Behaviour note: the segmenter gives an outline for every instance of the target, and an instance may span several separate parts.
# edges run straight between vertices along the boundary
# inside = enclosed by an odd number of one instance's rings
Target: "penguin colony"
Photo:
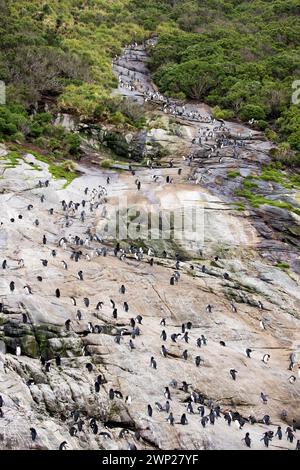
[[[190,264],[182,259],[179,253],[172,255],[166,251],[156,252],[152,247],[145,249],[138,245],[106,242],[95,230],[95,217],[107,204],[114,185],[113,176],[107,176],[106,183],[93,187],[83,187],[76,201],[63,199],[56,205],[51,197],[51,180],[40,181],[32,194],[32,202],[15,217],[1,219],[1,228],[9,232],[9,226],[15,226],[22,234],[22,225],[29,220],[39,239],[38,253],[44,254],[36,260],[30,260],[22,252],[22,243],[18,248],[18,258],[5,254],[1,262],[5,291],[1,290],[0,314],[3,319],[14,308],[16,312],[13,321],[21,329],[35,329],[30,313],[35,297],[39,302],[44,288],[47,292],[47,301],[59,309],[62,318],[56,321],[62,338],[76,340],[81,349],[73,356],[61,347],[55,352],[41,348],[37,358],[33,359],[35,366],[31,370],[22,337],[15,336],[0,356],[2,369],[6,375],[19,364],[23,366],[23,376],[29,394],[33,398],[43,383],[78,368],[90,387],[89,396],[81,396],[82,401],[95,400],[99,405],[99,412],[93,415],[70,399],[63,412],[59,404],[56,419],[64,423],[65,435],[57,438],[57,450],[72,450],[72,443],[87,442],[87,436],[93,436],[98,447],[109,448],[110,442],[117,439],[118,448],[134,450],[161,446],[155,440],[155,427],[163,425],[179,435],[196,423],[198,428],[197,435],[193,432],[193,440],[212,440],[211,449],[218,446],[209,435],[209,429],[220,429],[220,435],[232,433],[239,449],[241,444],[247,449],[300,448],[299,413],[294,416],[283,408],[275,417],[269,414],[270,403],[277,399],[270,390],[261,390],[257,395],[255,405],[262,411],[258,414],[246,413],[244,407],[239,411],[239,383],[243,384],[249,366],[257,368],[258,374],[263,374],[272,368],[272,351],[257,348],[251,344],[243,349],[222,337],[210,336],[210,328],[205,328],[205,322],[209,324],[220,307],[209,302],[198,306],[197,315],[204,319],[201,328],[194,314],[189,317],[189,298],[181,299],[186,306],[186,320],[181,324],[176,316],[176,301],[183,283],[197,282],[197,275],[209,284],[210,268],[198,263]],[[161,298],[161,316],[150,322],[148,311],[138,311],[130,299],[146,295],[148,288],[155,289],[155,276],[166,276],[169,295],[175,299],[171,310]],[[300,377],[298,352],[290,352],[288,363],[282,362],[291,396],[299,403],[299,389]],[[47,432],[40,422],[32,420],[29,413],[28,428],[21,431],[28,448],[47,447],[45,440]],[[107,376],[106,356],[102,357],[96,349],[104,335],[111,337],[110,348],[118,349],[120,362],[114,365],[115,374]],[[0,422],[9,427],[13,397],[8,386],[0,383]],[[256,327],[261,334],[272,335],[272,319],[259,298],[253,309],[257,318]],[[207,370],[214,367],[213,381],[226,383],[231,396],[223,400],[214,393],[209,394],[204,386]],[[91,282],[99,269],[105,277],[105,265],[118,262],[119,268],[110,282],[110,291],[103,291],[98,280],[91,289]],[[151,402],[146,402],[134,382],[134,375],[143,374],[152,385],[155,397]],[[221,370],[211,360],[209,351],[212,345],[221,357],[232,351],[233,365],[227,370]],[[139,273],[146,273],[152,280],[146,289],[144,284],[136,285],[123,266]],[[127,427],[119,426],[100,409],[103,402],[108,410],[116,407],[120,424],[131,416]],[[230,318],[244,313],[231,299],[223,306]],[[161,385],[160,369],[168,362],[171,374],[174,366],[174,377]],[[37,215],[43,211],[47,212],[52,229],[46,233]],[[132,169],[132,186],[137,194],[142,193],[143,182]],[[132,373],[133,379],[124,388],[120,377],[123,370]],[[156,343],[145,346],[150,329],[157,339]],[[133,369],[133,356],[141,353],[141,366]],[[48,276],[49,268],[57,270],[57,280]],[[230,281],[230,276],[225,270],[221,275],[222,282]],[[190,433],[183,447],[189,450]],[[138,45],[133,45],[128,50],[131,55]],[[223,264],[217,255],[212,261]],[[168,168],[177,168],[171,160]],[[39,308],[47,309],[46,303]],[[171,112],[168,103],[166,112]]]

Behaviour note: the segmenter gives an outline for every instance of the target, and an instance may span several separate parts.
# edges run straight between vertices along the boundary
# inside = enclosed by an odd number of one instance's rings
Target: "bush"
[[[101,164],[101,167],[105,169],[109,169],[111,167],[112,161],[108,159],[104,160],[102,160],[100,166]]]
[[[256,105],[249,104],[242,107],[239,113],[240,118],[244,121],[248,121],[252,119],[254,119],[258,121],[265,120],[266,116],[265,110],[260,106]]]
[[[234,114],[234,112],[230,110],[226,109],[222,109],[218,106],[215,106],[212,111],[213,111],[213,117],[218,120],[219,119],[225,120],[229,120],[233,118]]]
[[[268,126],[268,125],[267,121],[263,120],[259,120],[258,122],[257,120],[256,126],[259,130],[264,131],[265,131],[265,130]]]
[[[273,141],[274,142],[278,142],[278,134],[276,132],[269,128],[268,127],[265,131],[265,134],[268,139]]]

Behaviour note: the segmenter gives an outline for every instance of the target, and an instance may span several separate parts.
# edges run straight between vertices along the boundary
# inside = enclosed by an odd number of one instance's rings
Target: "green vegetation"
[[[290,267],[288,263],[283,262],[279,262],[276,264],[276,268],[277,267],[284,270],[287,269],[291,268]]]
[[[249,179],[245,179],[243,182],[244,189],[245,188],[249,188],[247,189],[254,188],[258,188],[258,185],[250,180]]]
[[[248,188],[255,187],[259,187],[251,180],[256,180],[271,181],[279,184],[284,187],[288,189],[300,189],[300,175],[296,174],[292,174],[282,171],[282,165],[276,165],[278,166],[271,165],[263,167],[261,171],[260,175],[253,175],[246,177],[243,183],[244,187]]]
[[[295,207],[291,204],[287,202],[279,200],[272,200],[264,197],[264,196],[257,194],[255,194],[248,189],[240,189],[235,192],[235,195],[241,197],[246,198],[251,205],[256,208],[258,208],[262,205],[268,205],[288,210],[289,211],[293,212],[298,215],[300,215],[300,209]]]
[[[107,122],[120,129],[130,126],[140,129],[146,124],[140,108],[119,98],[110,96],[111,89],[116,87],[117,81],[112,71],[112,59],[126,43],[142,40],[152,34],[158,35],[158,43],[150,52],[149,66],[158,85],[164,94],[182,99],[187,98],[203,100],[214,107],[213,112],[218,119],[229,119],[235,117],[244,121],[255,118],[257,129],[265,131],[267,136],[281,145],[273,153],[274,159],[288,166],[300,167],[300,105],[291,105],[292,82],[300,77],[300,0],[219,0],[148,0],[144,2],[137,0],[18,0],[0,0],[0,77],[7,85],[7,107],[0,107],[0,139],[18,142],[25,140],[63,158],[80,158],[79,137],[53,127],[51,117],[57,110],[75,114],[87,122]],[[43,111],[47,102],[50,113],[33,114],[34,110]]]
[[[46,157],[39,154],[35,152],[31,151],[31,152],[35,157],[38,160],[44,163],[48,164],[48,169],[49,171],[55,179],[65,179],[66,181],[63,187],[66,187],[78,176],[75,170],[75,165],[73,161],[67,160],[57,163],[53,157]],[[22,160],[26,162],[21,154],[19,150],[12,150],[5,156],[0,159],[5,162],[4,169],[8,169],[15,168]],[[28,162],[30,169],[40,171],[41,167],[35,164],[31,166]]]
[[[106,159],[101,162],[101,166],[102,168],[107,169],[111,168],[112,162],[112,160]]]
[[[239,211],[244,211],[245,209],[245,205],[241,202],[237,202],[233,203],[233,204],[236,210],[237,209]]]
[[[240,172],[235,170],[231,170],[233,171],[228,171],[227,176],[230,178],[235,178],[239,176],[240,176]]]
[[[151,50],[150,66],[157,84],[164,93],[171,96],[192,98],[202,100],[214,106],[214,116],[223,119],[229,119],[233,115],[244,121],[255,118],[257,128],[264,131],[275,141],[279,138],[290,145],[290,153],[280,160],[291,166],[300,166],[300,105],[291,105],[292,82],[300,77],[300,6],[298,0],[254,0],[250,2],[246,0],[228,0],[224,1],[208,0],[201,2],[197,0],[149,0],[143,3],[138,0],[133,0],[136,10],[135,15],[139,23],[150,30],[160,32],[157,46]]]

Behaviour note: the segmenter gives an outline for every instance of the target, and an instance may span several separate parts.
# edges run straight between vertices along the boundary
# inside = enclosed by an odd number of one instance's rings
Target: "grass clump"
[[[288,263],[284,262],[278,262],[275,266],[278,268],[285,270],[285,269],[289,269],[290,267]]]
[[[240,176],[240,172],[236,170],[231,170],[233,171],[228,171],[227,176],[229,178],[235,178],[239,176]]]

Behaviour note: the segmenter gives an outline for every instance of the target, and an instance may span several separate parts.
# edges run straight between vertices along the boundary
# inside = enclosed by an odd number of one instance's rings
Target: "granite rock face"
[[[0,394],[3,400],[0,434],[0,449],[58,449],[61,442],[67,441],[69,449],[127,449],[133,442],[138,449],[244,449],[244,432],[250,432],[253,448],[264,448],[260,438],[266,430],[275,430],[279,424],[284,428],[295,419],[300,425],[299,358],[300,350],[299,317],[299,279],[296,273],[277,268],[265,260],[258,249],[260,241],[255,228],[247,218],[233,210],[225,210],[222,201],[208,192],[179,178],[170,186],[163,181],[153,183],[150,169],[140,169],[138,176],[142,183],[141,191],[136,191],[135,176],[80,167],[82,174],[63,190],[63,181],[54,180],[45,165],[38,171],[27,163],[35,158],[27,154],[16,168],[4,169],[5,159],[0,163],[5,171],[1,182],[1,264],[6,258],[8,267],[1,269],[0,288],[1,301],[0,326]],[[136,204],[149,210],[152,204],[165,210],[176,210],[183,201],[201,201],[205,209],[205,237],[198,243],[183,241],[174,246],[167,245],[168,257],[162,257],[163,242],[144,241],[144,257],[139,261],[130,252],[122,262],[113,252],[114,241],[105,239],[99,228],[104,206],[109,214],[125,194],[129,205]],[[80,212],[70,213],[68,227],[60,201],[91,199],[91,189],[106,185],[107,175],[110,179],[106,196],[97,209],[90,212],[87,206],[85,223],[80,220]],[[204,402],[206,416],[210,411],[209,405],[219,406],[221,410],[215,424],[202,427],[197,403],[192,403],[194,414],[188,414],[186,408],[192,392]],[[243,417],[255,416],[259,423],[252,425],[247,421],[241,430],[234,421],[229,428],[223,415],[228,410],[237,411]],[[168,425],[166,412],[157,410],[155,402],[165,406],[164,390],[167,385],[171,391],[170,405],[175,419],[175,426]],[[78,247],[68,237],[77,235],[85,240],[88,229],[102,240]],[[174,252],[178,249],[180,253],[180,278],[175,287],[169,284],[175,268]],[[181,335],[175,344],[170,337],[174,332],[179,335],[187,321],[192,323],[187,344]],[[270,449],[294,448],[296,444],[275,438],[270,444]],[[131,338],[132,328],[130,319],[143,316],[139,335]],[[154,245],[154,266],[150,265],[146,247]],[[69,258],[73,250],[83,252],[78,263]],[[197,347],[197,339],[205,334],[208,344]],[[96,418],[98,430],[95,435],[90,426],[91,418]],[[288,370],[292,351],[296,353],[293,371]],[[267,427],[261,420],[267,413],[273,423]],[[188,426],[178,424],[183,413],[187,414]],[[111,299],[115,302],[119,314],[113,319]],[[70,435],[81,419],[83,423],[76,436]],[[107,248],[107,256],[97,256],[96,249]],[[33,443],[30,433],[31,426],[37,430],[37,438]],[[120,391],[122,396],[109,397],[109,389]],[[103,377],[99,392],[94,386],[99,375]],[[39,188],[37,183],[48,179],[49,187]],[[149,366],[152,355],[157,363],[157,370]],[[40,361],[41,356],[51,365],[49,371]],[[167,347],[167,358],[161,355],[161,344]],[[261,391],[269,397],[265,405],[260,397]],[[148,403],[154,408],[152,418],[147,413]],[[231,368],[237,370],[236,382],[230,375]],[[203,362],[196,368],[195,358],[200,355]],[[264,354],[271,354],[267,365],[262,360]],[[246,357],[246,348],[252,349],[252,359]],[[68,241],[64,247],[58,244],[63,236]],[[83,271],[84,281],[76,278],[79,270]],[[122,306],[125,300],[130,307],[127,313]],[[181,387],[184,380],[188,385],[188,393]],[[119,293],[122,283],[126,286],[125,294]],[[162,329],[167,333],[167,341],[161,338]],[[297,378],[294,384],[288,381],[292,374]],[[40,259],[48,259],[48,266],[44,267]],[[25,285],[30,285],[32,294],[26,293]],[[166,326],[159,325],[161,318],[166,318]],[[91,304],[87,308],[83,298],[88,298]],[[186,360],[182,357],[184,349],[189,353]],[[176,389],[170,385],[174,379],[178,383]],[[61,356],[61,366],[56,363],[57,355]],[[15,282],[15,291],[10,290],[11,281]],[[55,294],[57,287],[61,290],[59,299]],[[86,187],[91,188],[87,196],[83,195]],[[120,345],[115,341],[121,330]],[[96,309],[97,302],[103,302],[102,308]],[[282,410],[287,411],[287,418],[282,418]],[[130,350],[130,338],[136,348]],[[92,363],[91,373],[85,366]],[[49,215],[49,208],[54,208],[53,215]],[[45,233],[47,244],[41,242]],[[22,355],[16,355],[18,345]],[[263,318],[265,329],[259,324]],[[211,313],[205,308],[212,305]],[[38,218],[39,226],[33,224]],[[68,264],[65,270],[62,261]],[[219,258],[213,259],[217,251]]]

